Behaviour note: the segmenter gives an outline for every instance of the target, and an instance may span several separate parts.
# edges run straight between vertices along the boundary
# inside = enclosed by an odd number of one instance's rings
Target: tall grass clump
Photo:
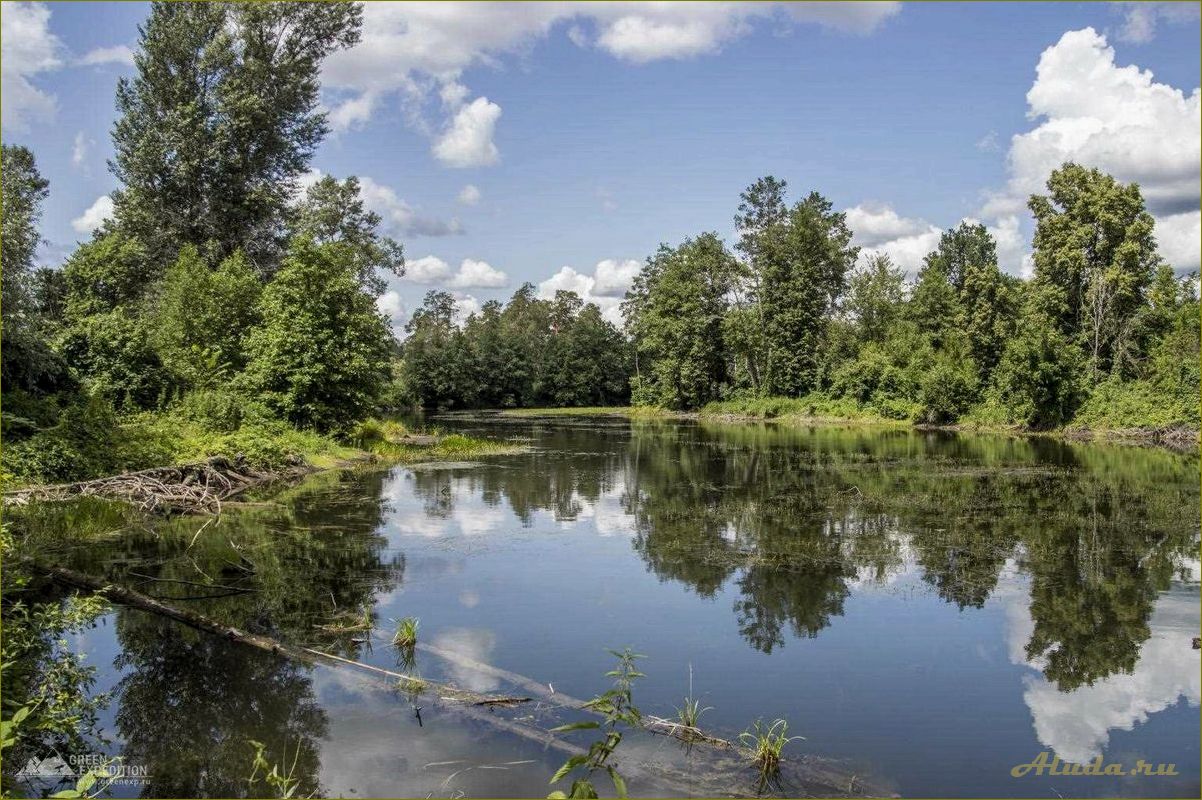
[[[419,620],[415,617],[410,616],[402,619],[397,622],[397,628],[392,639],[392,643],[395,647],[410,649],[416,645],[417,641],[417,633],[419,625]]]
[[[771,778],[779,772],[781,754],[785,745],[796,739],[805,739],[802,736],[787,736],[788,724],[784,719],[777,719],[769,727],[764,727],[762,720],[757,720],[750,729],[740,734],[739,741],[748,749],[751,760],[760,770],[761,778]]]

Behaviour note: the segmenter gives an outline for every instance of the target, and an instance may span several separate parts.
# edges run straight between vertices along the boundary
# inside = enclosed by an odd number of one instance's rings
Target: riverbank
[[[500,412],[500,416],[522,418],[583,416],[609,416],[636,419],[688,419],[735,423],[764,422],[800,425],[850,425],[905,429],[934,430],[1045,437],[1084,442],[1107,442],[1186,450],[1196,448],[1201,440],[1199,428],[1181,423],[1123,427],[1103,427],[1075,424],[1052,430],[1035,430],[1019,425],[1010,425],[971,419],[953,424],[929,424],[889,417],[851,401],[822,398],[754,398],[746,400],[714,402],[697,411],[680,411],[644,406],[613,407],[508,409]]]

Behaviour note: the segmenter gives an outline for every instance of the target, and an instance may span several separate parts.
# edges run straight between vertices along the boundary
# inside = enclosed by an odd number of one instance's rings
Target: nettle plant
[[[557,791],[551,793],[548,798],[597,798],[598,794],[592,782],[592,775],[599,770],[606,770],[620,798],[627,796],[625,781],[608,761],[622,740],[622,728],[637,728],[641,726],[642,714],[633,703],[632,696],[633,681],[645,675],[635,669],[635,661],[643,656],[626,648],[622,651],[608,651],[618,659],[617,667],[605,674],[614,680],[614,687],[584,704],[585,708],[604,717],[603,721],[592,720],[568,724],[554,728],[555,732],[589,729],[603,731],[602,737],[590,745],[587,753],[570,757],[551,778],[550,783],[554,785],[574,772],[583,773],[573,780],[569,792]]]

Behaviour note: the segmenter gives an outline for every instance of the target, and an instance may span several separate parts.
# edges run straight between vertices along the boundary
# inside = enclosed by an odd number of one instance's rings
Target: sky
[[[454,292],[461,316],[529,281],[545,296],[570,288],[618,322],[620,298],[648,254],[710,229],[734,243],[733,219],[740,191],[762,174],[786,179],[794,201],[816,189],[844,211],[863,253],[884,251],[913,273],[942,231],[966,218],[983,222],[994,232],[1003,269],[1027,275],[1032,224],[1025,203],[1057,165],[1070,159],[1140,183],[1154,217],[1161,255],[1181,272],[1199,269],[1202,232],[1199,183],[1202,167],[1199,3],[580,3],[367,3],[361,44],[328,58],[321,77],[331,133],[315,154],[310,175],[359,176],[366,203],[381,215],[385,231],[404,244],[408,268],[379,301],[398,331],[431,288]],[[51,186],[43,221],[42,263],[57,265],[107,217],[116,182],[107,169],[116,80],[133,73],[133,56],[147,3],[2,3],[2,133],[5,143],[30,146]]]

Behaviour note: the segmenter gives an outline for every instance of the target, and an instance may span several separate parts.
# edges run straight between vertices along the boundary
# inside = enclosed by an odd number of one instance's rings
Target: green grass
[[[814,393],[801,398],[773,397],[747,397],[709,403],[700,412],[701,417],[726,417],[757,420],[768,419],[787,421],[825,420],[882,423],[895,423],[909,416],[909,409],[880,409],[870,406],[862,405],[851,399],[833,397],[820,393]]]
[[[801,739],[805,737],[787,735],[788,723],[782,719],[778,719],[765,729],[762,720],[757,720],[750,729],[741,734],[739,740],[748,750],[749,757],[760,770],[762,776],[767,777],[774,775],[779,771],[781,754],[785,745],[796,739]]]
[[[416,645],[417,641],[417,633],[419,625],[419,620],[415,617],[405,617],[397,622],[397,628],[392,639],[392,643],[395,647],[410,649]]]
[[[701,716],[705,711],[712,710],[712,707],[700,707],[700,700],[689,697],[684,697],[682,707],[676,708],[678,721],[682,726],[690,728],[695,728],[699,727],[699,720]]]

